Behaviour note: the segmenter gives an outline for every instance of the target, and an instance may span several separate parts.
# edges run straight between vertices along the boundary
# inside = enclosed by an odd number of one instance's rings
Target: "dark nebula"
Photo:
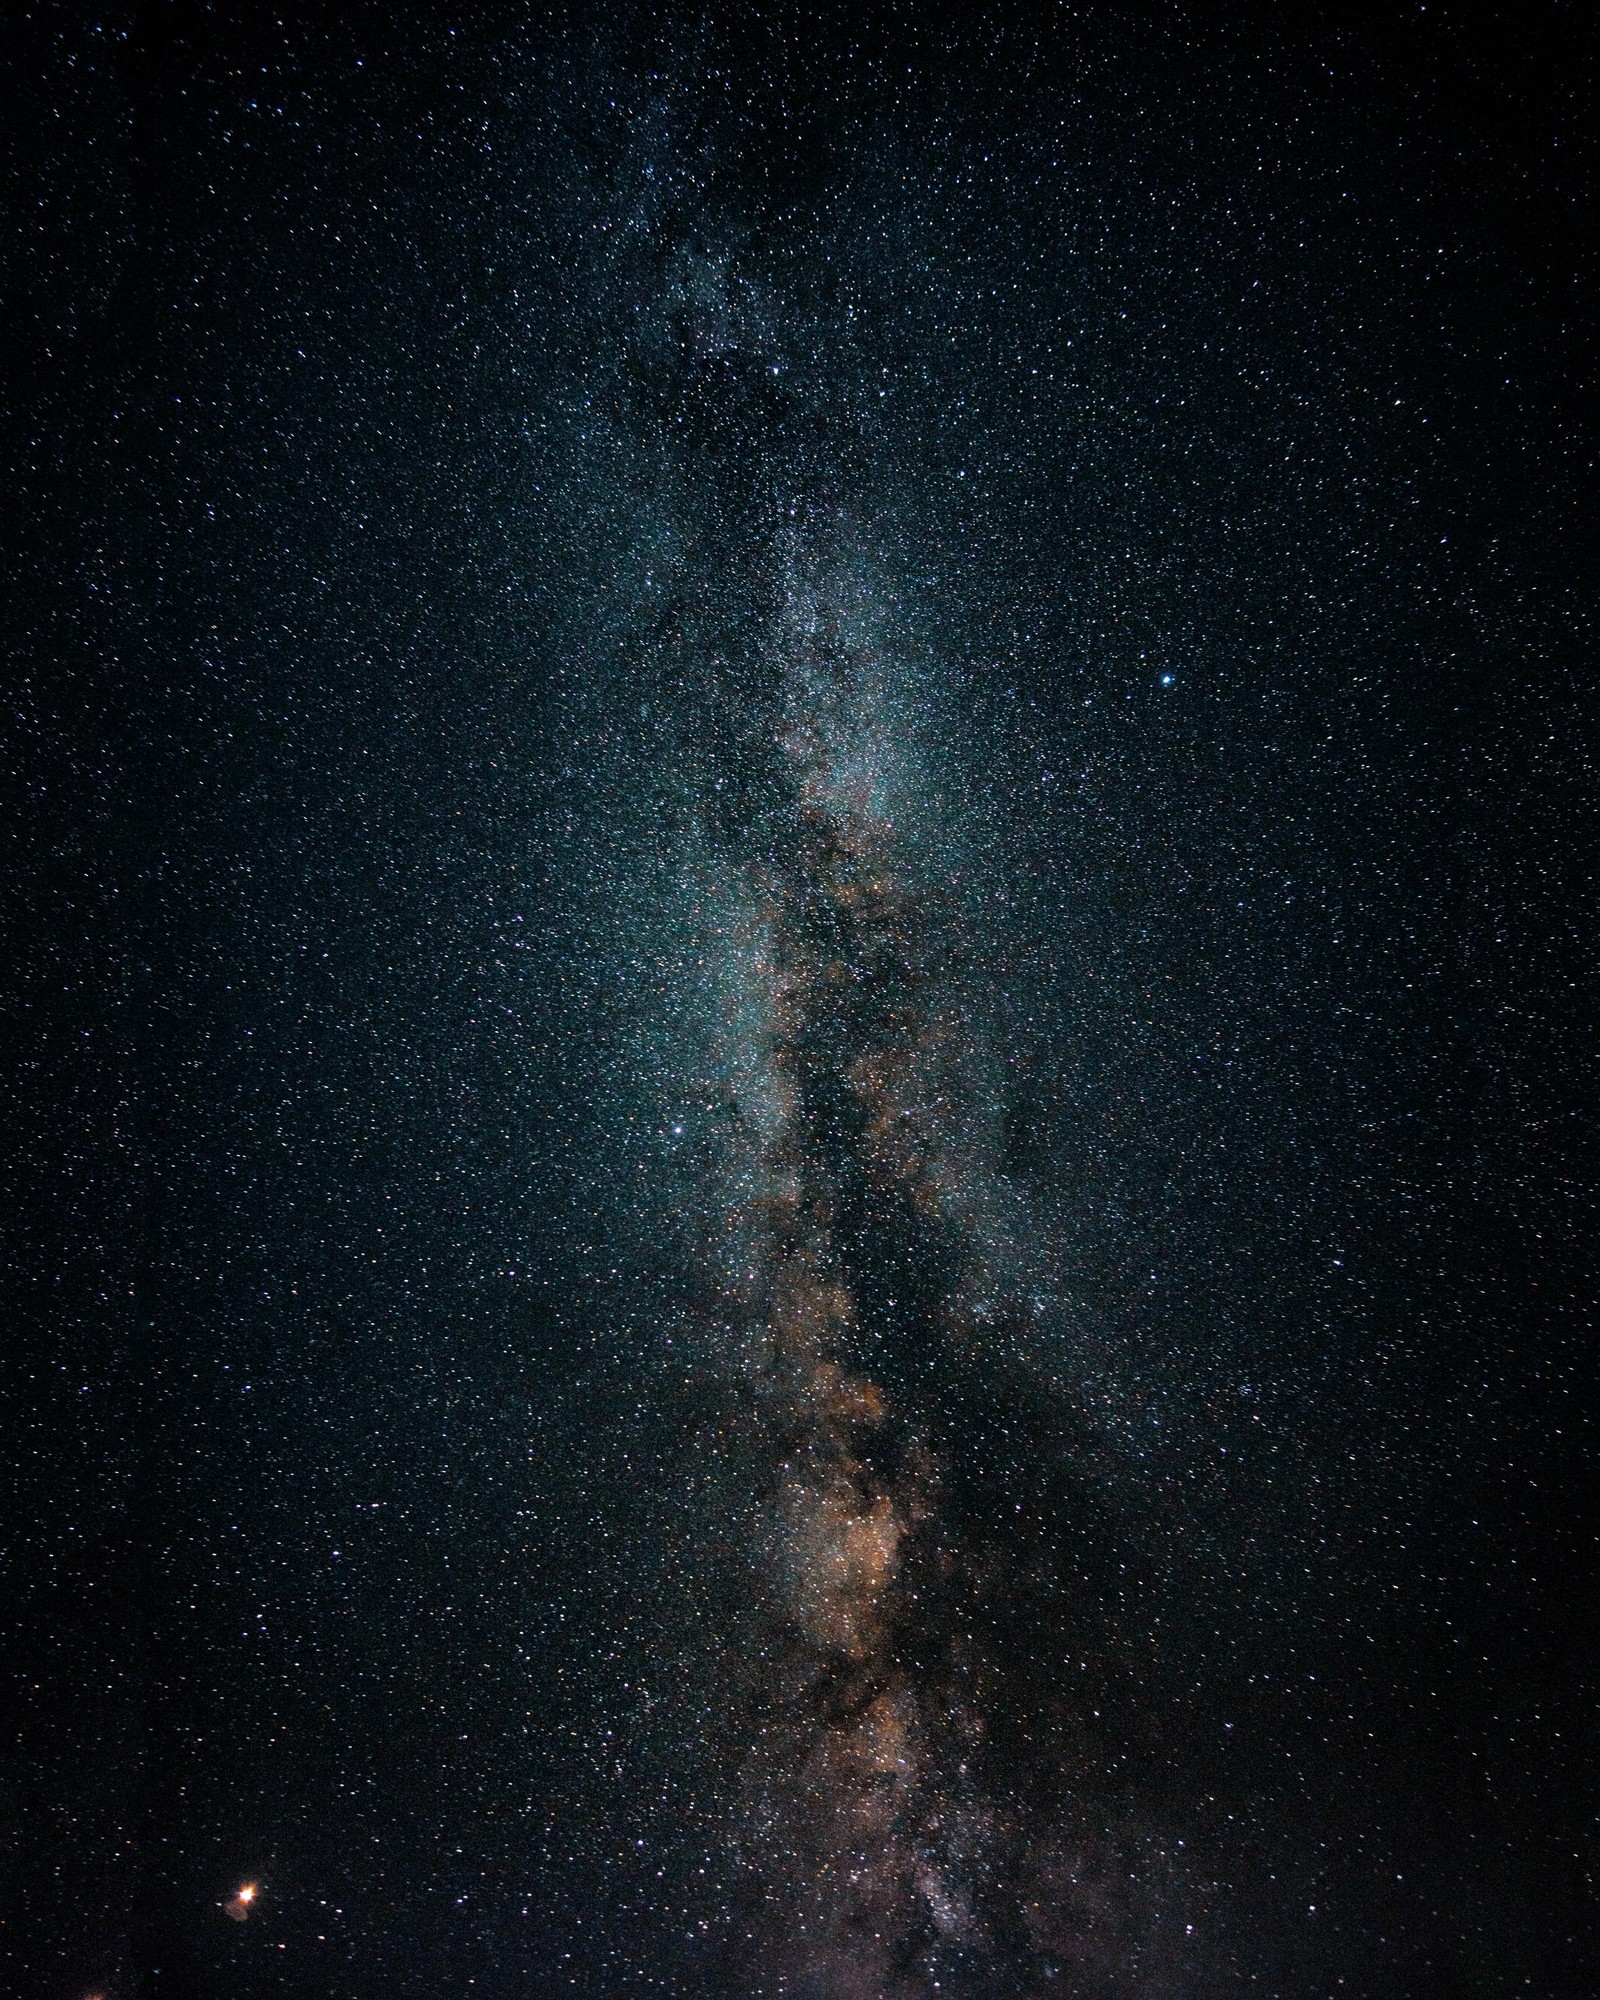
[[[1246,10],[273,10],[162,4],[99,16],[27,9],[10,53],[8,899],[11,1695],[0,1795],[0,1985],[65,2000],[685,1995],[744,2000],[1572,1999],[1596,1991],[1593,1002],[1593,29],[1570,9]]]

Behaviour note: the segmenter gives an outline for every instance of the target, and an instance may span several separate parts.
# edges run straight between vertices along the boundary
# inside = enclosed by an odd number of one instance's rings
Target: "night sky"
[[[153,4],[15,11],[5,33],[5,722],[5,1686],[0,1794],[0,1991],[31,2000],[1068,2000],[1576,2000],[1599,1990],[1595,1391],[1594,17],[1580,5],[1170,8],[294,8]]]

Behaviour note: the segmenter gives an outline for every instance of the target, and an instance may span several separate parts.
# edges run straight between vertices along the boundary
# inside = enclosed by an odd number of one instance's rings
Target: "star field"
[[[10,60],[20,120],[7,376],[16,670],[2,761],[9,789],[12,1618],[0,1952],[8,1988],[70,2000],[684,1995],[799,2000],[1573,1994],[1593,1990],[1592,749],[1587,28],[1555,7],[1495,18],[1060,13],[385,11],[271,15],[185,6],[82,19],[35,9]]]

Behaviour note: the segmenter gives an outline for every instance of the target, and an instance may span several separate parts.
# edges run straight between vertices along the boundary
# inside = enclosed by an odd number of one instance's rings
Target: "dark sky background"
[[[53,2000],[853,1994],[732,1969],[739,1736],[741,1468],[705,1447],[719,1385],[681,1238],[720,1140],[693,1089],[713,1034],[681,841],[714,789],[753,798],[766,780],[732,739],[765,699],[752,623],[764,494],[832,511],[909,665],[927,855],[957,858],[954,927],[979,968],[984,1117],[1041,1319],[1014,1402],[1003,1371],[943,1383],[943,1449],[1038,1526],[991,1636],[1005,1688],[1081,1674],[1056,1814],[1078,1844],[1056,1931],[953,1964],[947,1992],[987,1996],[1581,1996],[1597,1990],[1594,1384],[1593,24],[1581,7],[1281,9],[521,10],[21,7],[7,30],[5,906],[8,1686],[0,1792],[0,1987]],[[1044,1816],[998,1701],[989,1783]],[[718,824],[731,853],[759,821],[746,801]],[[726,674],[680,672],[726,642]]]

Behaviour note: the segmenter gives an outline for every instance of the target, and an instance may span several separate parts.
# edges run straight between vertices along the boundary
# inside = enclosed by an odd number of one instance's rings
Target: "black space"
[[[5,1761],[0,1774],[0,1990],[55,2000],[707,1995],[1572,2000],[1599,1990],[1595,1479],[1594,13],[1534,0],[1515,7],[419,9],[184,5],[14,10],[4,34],[5,830]],[[763,1113],[737,1038],[770,991],[726,943],[738,898],[770,898],[781,948],[857,982],[778,1053],[805,1077],[796,1138],[888,1417],[850,1432],[852,1478],[914,1516],[867,1665],[800,1668],[778,1472],[821,1437],[745,1407],[715,1249],[733,1228],[737,1150]],[[820,1834],[759,1819],[750,1741],[825,1685],[815,1729],[852,1727],[891,1683],[920,1704],[917,1912],[879,1951],[795,1943]],[[782,576],[826,603],[828,672],[883,670],[882,708],[848,740],[902,807],[904,899],[869,919],[785,786]],[[863,1060],[916,1011],[952,1034],[930,1149],[953,1206],[876,1186]]]

